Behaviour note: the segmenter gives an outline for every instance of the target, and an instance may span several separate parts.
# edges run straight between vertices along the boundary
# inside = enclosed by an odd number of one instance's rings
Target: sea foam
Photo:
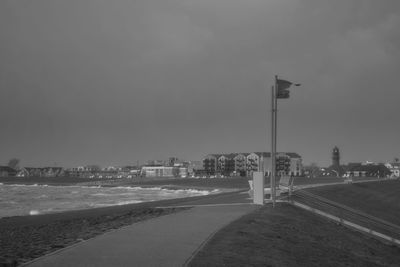
[[[29,215],[38,215],[41,213],[37,210],[31,210],[30,212],[29,210]]]
[[[28,215],[35,215],[66,211],[71,210],[77,210],[97,207],[116,206],[169,199],[184,198],[194,196],[199,196],[213,194],[219,192],[218,190],[187,189],[179,189],[155,187],[121,187],[77,186],[52,186],[54,185],[44,186],[39,184],[23,185],[9,185],[7,184],[0,187],[0,217]]]

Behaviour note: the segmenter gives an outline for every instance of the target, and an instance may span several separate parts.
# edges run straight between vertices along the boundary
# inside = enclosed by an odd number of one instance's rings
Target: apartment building
[[[203,168],[208,175],[221,175],[230,176],[235,175],[246,176],[251,176],[254,171],[263,172],[268,176],[271,172],[271,153],[267,152],[252,152],[250,153],[213,154],[209,154],[203,158]],[[300,176],[303,170],[302,159],[299,154],[292,152],[280,152],[276,154],[276,170],[278,175],[285,175]]]

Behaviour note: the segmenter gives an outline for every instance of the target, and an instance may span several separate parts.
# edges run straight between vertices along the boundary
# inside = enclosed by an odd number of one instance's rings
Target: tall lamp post
[[[289,81],[281,79],[280,80],[276,74],[275,79],[275,85],[271,87],[271,104],[272,108],[271,127],[271,175],[270,179],[271,193],[271,198],[273,207],[275,207],[276,201],[276,158],[277,136],[277,99],[287,99],[290,95],[290,91],[288,90],[292,85],[296,86],[300,86],[302,84],[295,83],[295,84]]]

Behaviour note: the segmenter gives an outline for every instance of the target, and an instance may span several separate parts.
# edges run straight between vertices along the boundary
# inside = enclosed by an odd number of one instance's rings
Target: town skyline
[[[84,164],[115,165],[174,156],[198,161],[208,153],[247,151],[270,151],[270,91],[275,75],[303,85],[291,90],[291,98],[280,101],[278,113],[278,151],[292,151],[300,154],[305,164],[316,163],[323,167],[331,163],[330,152],[335,145],[340,148],[343,162],[366,161],[385,162],[400,156],[397,142],[400,130],[397,118],[400,111],[397,73],[400,68],[400,2],[393,0],[383,2],[354,0],[343,2],[307,0],[289,1],[184,1],[119,1],[111,3],[91,0],[57,3],[47,0],[33,2],[1,1],[0,6],[0,98],[3,102],[0,106],[0,162],[6,164],[10,158],[20,158],[23,165],[40,166],[53,165],[78,166]]]
[[[246,154],[246,155],[255,153],[260,154],[265,154],[270,155],[271,151],[257,151],[245,152],[216,153],[208,153],[196,159],[180,158],[174,156],[170,156],[165,158],[159,158],[131,161],[125,161],[125,163],[117,163],[113,164],[107,163],[104,164],[81,162],[76,165],[70,166],[61,163],[53,162],[52,164],[32,165],[27,164],[19,158],[11,158],[6,162],[0,164],[0,166],[7,166],[14,165],[19,166],[16,168],[31,167],[60,167],[70,169],[80,167],[95,167],[102,168],[130,166],[163,165],[168,165],[168,162],[172,159],[181,162],[196,163],[203,162],[205,158],[211,155],[231,155]],[[396,163],[399,161],[399,157],[394,157],[387,160],[372,161],[368,159],[358,159],[351,161],[343,160],[341,152],[333,159],[332,150],[342,151],[336,146],[330,151],[330,161],[326,165],[322,165],[315,161],[304,162],[304,160],[302,156],[296,152],[282,151],[277,151],[277,155],[282,154],[289,154],[298,155],[302,160],[302,166],[317,166],[323,168],[339,165],[356,164],[375,164]]]

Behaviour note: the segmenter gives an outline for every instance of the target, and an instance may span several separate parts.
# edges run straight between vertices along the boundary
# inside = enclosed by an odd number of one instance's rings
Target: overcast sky
[[[336,145],[341,149],[342,162],[387,161],[400,156],[400,85],[400,0],[394,0],[146,0],[36,0],[1,0],[0,6],[0,164],[5,165],[11,157],[20,158],[23,166],[59,165],[68,167],[88,164],[121,165],[174,156],[190,160],[198,160],[208,153],[270,151],[270,89],[276,74],[285,79],[303,84],[292,89],[291,98],[279,101],[278,126],[278,151],[298,152],[306,163],[314,162],[325,166],[331,163],[331,149]]]

